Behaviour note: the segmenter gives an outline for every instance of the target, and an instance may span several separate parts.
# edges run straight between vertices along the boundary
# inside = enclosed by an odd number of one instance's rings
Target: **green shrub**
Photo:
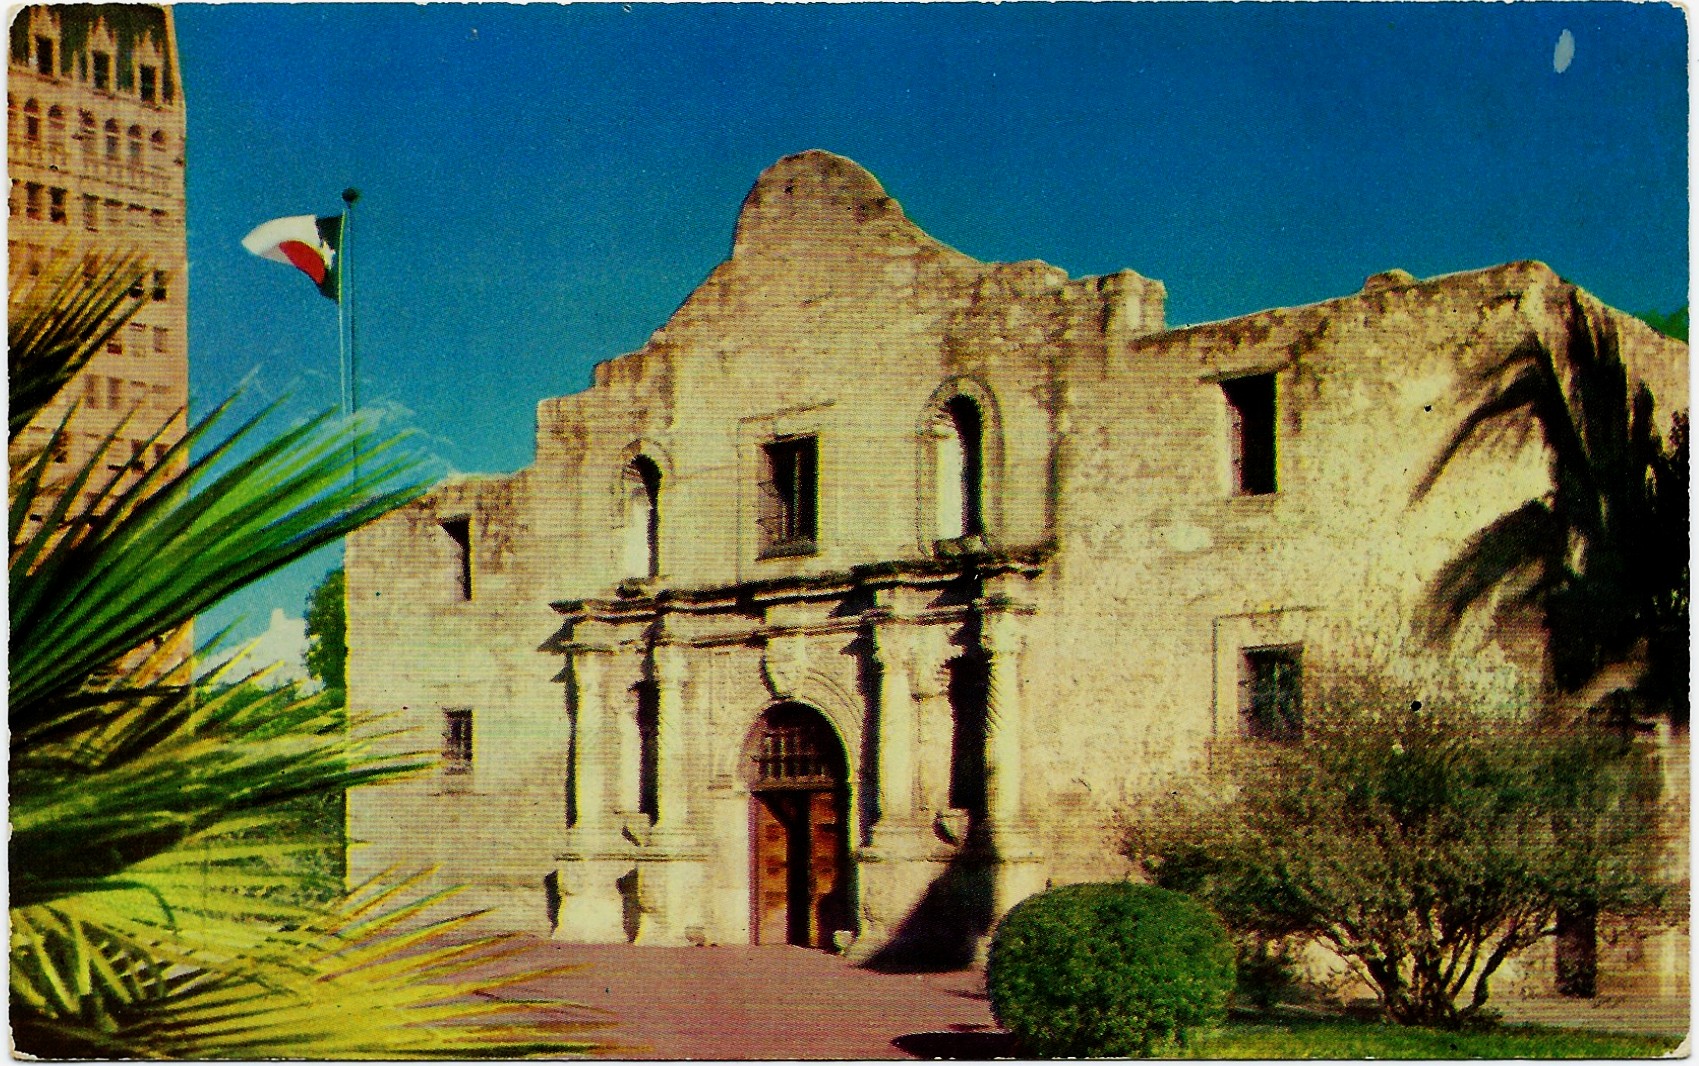
[[[994,1016],[1017,1037],[1022,1054],[1037,1057],[1121,1057],[1150,1054],[1162,1046],[1185,1042],[1187,1029],[1221,1022],[1234,981],[1233,949],[1221,922],[1201,904],[1177,892],[1124,882],[1065,886],[1028,898],[1009,912],[995,930],[986,980]]]

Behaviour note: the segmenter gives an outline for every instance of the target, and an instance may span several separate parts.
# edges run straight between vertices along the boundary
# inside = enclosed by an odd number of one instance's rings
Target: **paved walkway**
[[[590,1037],[602,1043],[620,1045],[611,1055],[631,1059],[892,1059],[939,1057],[983,1058],[1009,1054],[1006,1035],[995,1031],[979,971],[934,974],[880,974],[857,968],[828,953],[793,947],[636,947],[625,945],[567,945],[537,939],[528,953],[503,965],[505,971],[582,963],[583,970],[502,990],[500,998],[548,998],[608,1010],[613,1026]]]
[[[559,1008],[566,1018],[603,1021],[608,1027],[587,1035],[610,1049],[604,1054],[619,1059],[783,1060],[940,1058],[986,1060],[1014,1054],[1009,1037],[995,1027],[983,989],[983,974],[973,970],[931,974],[883,974],[861,969],[823,952],[791,947],[639,947],[627,945],[568,945],[531,938],[527,952],[501,964],[499,973],[577,964],[580,970],[502,990],[498,999],[540,999],[579,1006]],[[1509,998],[1494,1004],[1505,1011],[1506,1021],[1645,1032],[1685,1032],[1688,1027],[1688,1001],[1602,996],[1593,1001]]]

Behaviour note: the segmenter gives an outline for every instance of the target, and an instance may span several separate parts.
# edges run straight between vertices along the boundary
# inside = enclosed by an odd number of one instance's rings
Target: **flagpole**
[[[352,245],[351,229],[352,209],[360,194],[357,189],[350,187],[341,192],[344,203],[341,255],[342,259],[339,272],[339,309],[345,309],[347,326],[345,413],[351,416],[359,411],[358,392],[356,332],[356,318],[353,294],[353,279],[351,249]]]

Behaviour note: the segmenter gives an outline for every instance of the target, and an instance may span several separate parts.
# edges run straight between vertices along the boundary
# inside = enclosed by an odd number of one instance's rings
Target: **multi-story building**
[[[74,264],[87,252],[140,255],[144,273],[134,293],[144,300],[139,311],[17,440],[17,449],[38,452],[75,402],[78,411],[49,471],[50,485],[82,467],[111,433],[119,437],[103,457],[100,478],[118,474],[121,486],[155,463],[185,431],[188,382],[185,193],[185,108],[171,9],[148,4],[32,6],[15,13],[11,28],[8,77],[9,285],[14,294],[60,257]],[[31,512],[29,522],[40,523],[47,515]]]
[[[744,201],[731,253],[641,350],[598,365],[589,390],[539,402],[535,462],[512,476],[456,478],[348,540],[349,703],[413,728],[377,742],[403,750],[442,740],[436,774],[350,795],[351,873],[433,865],[509,925],[581,941],[806,943],[898,965],[962,964],[1009,905],[1049,884],[1128,875],[1113,832],[1117,813],[1242,744],[1280,743],[1300,728],[1305,676],[1331,664],[1394,659],[1510,697],[1540,691],[1544,661],[1538,633],[1467,624],[1451,646],[1429,647],[1410,631],[1425,590],[1473,532],[1552,488],[1550,462],[1537,433],[1510,433],[1457,455],[1428,492],[1414,490],[1477,402],[1483,371],[1532,344],[1564,356],[1578,331],[1615,337],[1631,376],[1653,388],[1664,433],[1687,402],[1686,347],[1607,307],[1535,262],[1422,280],[1389,270],[1339,299],[1169,330],[1163,284],[1129,272],[1079,280],[1043,263],[979,263],[922,233],[864,169],[826,152],[805,152],[770,167]],[[1637,942],[1639,970],[1666,991],[1686,986],[1684,938]],[[1674,746],[1671,787],[1684,790],[1685,746]]]

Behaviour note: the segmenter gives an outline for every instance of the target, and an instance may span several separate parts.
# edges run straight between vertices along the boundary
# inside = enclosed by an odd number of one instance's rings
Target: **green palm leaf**
[[[120,425],[70,477],[48,482],[54,447],[77,418],[74,406],[34,454],[20,435],[131,312],[134,259],[85,266],[66,259],[14,297],[11,308],[12,459],[9,519],[10,985],[15,1047],[49,1057],[319,1058],[500,1055],[583,1051],[571,1025],[488,1000],[489,980],[469,976],[502,948],[487,938],[464,943],[466,918],[425,921],[441,897],[415,898],[418,881],[368,887],[329,912],[310,901],[340,889],[314,861],[327,843],[290,805],[418,770],[431,760],[393,748],[363,721],[352,741],[347,713],[331,699],[220,672],[192,686],[175,637],[196,614],[247,583],[304,555],[422,492],[418,464],[363,422],[322,416],[268,437],[260,428],[268,410],[215,441],[227,403],[168,446],[164,460],[137,476],[102,469],[106,454],[130,428]],[[148,436],[148,448],[170,439],[172,419]]]

